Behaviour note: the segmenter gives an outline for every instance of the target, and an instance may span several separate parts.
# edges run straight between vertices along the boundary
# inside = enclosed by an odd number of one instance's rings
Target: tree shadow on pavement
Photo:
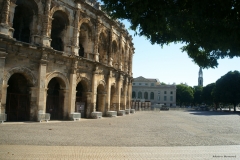
[[[239,115],[240,117],[240,111],[235,111],[237,112],[231,111],[203,111],[191,110],[187,110],[184,112],[189,112],[189,114],[201,116],[214,116],[229,115]]]

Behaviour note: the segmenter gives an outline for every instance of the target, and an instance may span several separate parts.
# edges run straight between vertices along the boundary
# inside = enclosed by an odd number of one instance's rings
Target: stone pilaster
[[[37,102],[38,88],[36,87],[31,87],[30,90],[30,97],[31,95],[30,100],[30,120],[33,121],[37,121],[38,111]]]
[[[7,55],[8,55],[5,51],[4,49],[0,49],[0,113],[5,113],[6,98],[7,90],[7,86],[8,88],[6,80],[4,80],[4,79],[5,63]]]
[[[100,19],[98,15],[97,19],[95,31],[95,35],[94,48],[94,58],[96,62],[99,62],[99,55],[98,50],[99,36],[100,32],[99,34],[99,22],[100,24],[99,19]]]
[[[113,57],[112,53],[113,55],[112,50],[112,45],[113,31],[113,26],[111,26],[111,28],[109,36],[110,36],[109,41],[109,59],[108,57],[109,63],[108,61],[109,65],[110,66],[112,67],[114,65],[112,64],[113,62]]]
[[[77,55],[78,55],[79,47],[79,41],[78,39],[80,32],[79,20],[80,14],[80,10],[79,7],[76,11],[74,22],[73,34],[72,41],[72,54]],[[79,3],[78,5],[80,5]]]
[[[3,5],[2,9],[3,9],[1,13],[1,17],[0,30],[0,34],[7,36],[12,37],[12,36],[11,32],[8,31],[12,31],[13,33],[13,31],[10,25],[9,24],[9,18],[11,5],[11,1],[9,0],[5,0],[3,1]]]
[[[105,106],[106,102],[106,98],[107,94],[105,93],[101,93],[99,94],[98,92],[98,101],[99,105],[98,103],[99,111],[103,113],[102,114],[104,117],[106,114],[106,104]]]
[[[68,119],[71,112],[70,111],[68,106],[69,102],[69,90],[65,89],[61,89],[63,90],[59,90],[59,95],[60,97],[64,97],[63,112],[63,117],[64,119]]]
[[[86,108],[85,107],[86,111],[86,118],[91,118],[91,113],[93,112],[92,103],[92,93],[91,92],[87,92],[85,93],[87,101]]]
[[[128,85],[128,95],[127,99],[128,103],[127,109],[131,109],[132,93],[132,80],[129,80]]]
[[[70,75],[70,85],[71,83],[69,90],[69,106],[68,104],[69,109],[67,110],[69,110],[69,114],[73,113],[74,111],[75,113],[75,109],[76,95],[76,85],[77,87],[76,81],[77,77],[76,79],[76,72],[77,64],[78,62],[74,60],[73,59],[72,71]]]
[[[39,68],[39,73],[38,90],[38,96],[37,101],[38,111],[42,111],[44,114],[46,110],[46,99],[47,93],[46,95],[47,89],[47,84],[45,84],[47,68],[47,62],[48,64],[47,57],[48,57],[47,52],[46,54],[44,50],[42,52],[42,57],[40,61]]]
[[[51,45],[51,43],[50,32],[52,19],[53,18],[49,17],[51,6],[51,0],[46,0],[45,6],[45,10],[43,18],[42,34],[42,41],[41,39],[42,46],[46,47],[50,47]]]

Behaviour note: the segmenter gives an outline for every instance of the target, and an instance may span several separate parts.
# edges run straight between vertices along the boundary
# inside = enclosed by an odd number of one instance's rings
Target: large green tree
[[[179,84],[178,86],[177,84],[176,98],[177,104],[181,106],[184,105],[188,105],[192,103],[193,99],[193,90],[192,88],[188,86],[183,84]]]
[[[194,89],[194,100],[193,101],[194,105],[198,105],[202,103],[203,102],[202,97],[202,93],[203,87],[201,86],[194,86],[193,91]]]
[[[218,66],[218,59],[227,57],[231,58],[240,56],[240,1],[236,0],[156,0],[152,1],[142,0],[100,0],[104,3],[103,8],[108,14],[114,18],[123,19],[127,19],[131,25],[131,29],[136,31],[136,34],[147,37],[152,44],[157,44],[164,45],[173,42],[181,42],[186,45],[182,49],[182,51],[186,51],[191,58],[200,66],[207,68],[211,67],[213,68]]]
[[[215,102],[214,99],[213,95],[213,91],[215,87],[215,83],[211,83],[211,84],[206,85],[208,86],[203,87],[202,96],[203,102],[207,104],[207,105],[211,105]]]
[[[240,102],[240,73],[239,71],[235,71],[233,72],[231,71],[229,72],[216,81],[216,85],[214,91],[214,95],[217,101],[222,102],[220,103],[232,104],[234,107],[234,111],[236,111],[236,107]]]

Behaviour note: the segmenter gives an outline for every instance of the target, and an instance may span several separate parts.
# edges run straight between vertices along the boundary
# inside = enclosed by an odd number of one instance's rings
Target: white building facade
[[[176,85],[161,85],[160,81],[157,79],[151,79],[140,76],[141,77],[133,78],[132,95],[132,100],[141,100],[150,101],[152,105],[157,104],[163,104],[170,107],[175,107],[176,105]]]

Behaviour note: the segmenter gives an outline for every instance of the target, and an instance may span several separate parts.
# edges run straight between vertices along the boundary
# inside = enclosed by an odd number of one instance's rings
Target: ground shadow
[[[235,111],[237,112],[231,111],[205,111],[191,110],[185,110],[185,112],[189,112],[189,114],[197,115],[202,116],[214,116],[229,115],[239,115],[240,117],[240,111]]]

